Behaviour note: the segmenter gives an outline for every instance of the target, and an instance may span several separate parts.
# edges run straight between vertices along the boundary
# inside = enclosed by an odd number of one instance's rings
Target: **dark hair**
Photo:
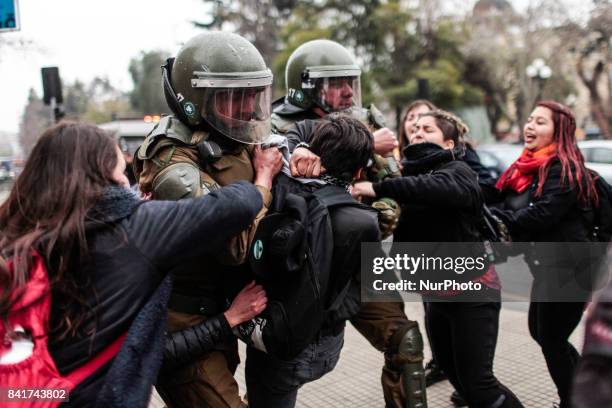
[[[444,140],[453,140],[455,145],[454,151],[462,155],[465,150],[465,143],[464,136],[469,130],[460,118],[449,112],[440,109],[436,109],[419,115],[419,118],[430,116],[434,118],[437,127],[441,130]]]
[[[563,184],[569,182],[570,186],[578,185],[579,197],[582,203],[587,205],[592,202],[598,205],[598,198],[593,177],[584,165],[584,158],[577,145],[575,136],[576,128],[576,123],[575,118],[571,110],[567,107],[555,101],[549,100],[536,102],[536,106],[547,108],[552,111],[552,118],[554,126],[553,140],[557,145],[557,156],[561,162],[562,168],[561,179]],[[539,179],[536,192],[536,196],[540,196],[552,162],[551,160],[539,169]]]
[[[93,125],[70,122],[63,122],[46,130],[35,145],[21,174],[16,181],[7,200],[0,207],[0,255],[13,258],[13,270],[9,271],[6,267],[0,267],[0,316],[6,325],[9,310],[22,294],[27,281],[32,263],[31,252],[36,251],[45,259],[56,305],[61,305],[62,315],[56,326],[50,328],[55,334],[57,340],[73,335],[88,316],[84,300],[87,292],[87,278],[79,274],[78,264],[87,254],[87,245],[85,235],[85,221],[87,213],[101,195],[105,187],[116,183],[111,176],[117,164],[116,142],[109,134]]]
[[[408,105],[402,112],[400,116],[400,122],[398,135],[398,139],[400,151],[409,143],[407,135],[405,131],[405,123],[407,119],[409,113],[414,109],[421,106],[425,106],[431,110],[437,110],[437,107],[431,102],[427,100],[423,99],[417,99]]]
[[[329,115],[317,125],[310,146],[310,150],[321,158],[321,163],[326,169],[328,174],[344,181],[351,181],[356,171],[367,166],[369,160],[372,156],[374,146],[372,135],[366,126],[356,119],[344,114],[335,113]]]

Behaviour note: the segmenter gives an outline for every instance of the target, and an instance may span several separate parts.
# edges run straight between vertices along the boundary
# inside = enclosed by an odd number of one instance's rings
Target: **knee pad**
[[[389,360],[396,366],[409,363],[422,362],[423,358],[423,339],[418,324],[415,323],[407,327],[398,330],[391,339],[388,354]]]

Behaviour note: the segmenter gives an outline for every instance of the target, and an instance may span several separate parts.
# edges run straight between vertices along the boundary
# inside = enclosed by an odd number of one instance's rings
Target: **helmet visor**
[[[226,136],[241,143],[252,144],[260,144],[270,135],[271,125],[271,85],[257,87],[231,88],[205,88],[203,106],[201,114],[214,128]]]
[[[325,110],[329,112],[349,111],[355,108],[361,108],[360,76],[345,76],[343,77],[337,77],[317,78],[315,81],[315,102]]]

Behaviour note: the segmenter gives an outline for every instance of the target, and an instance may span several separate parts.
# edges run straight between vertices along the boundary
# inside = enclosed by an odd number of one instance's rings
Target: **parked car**
[[[608,183],[612,183],[612,140],[591,140],[587,141],[582,141],[577,143],[584,156],[586,167],[599,173]]]
[[[523,145],[519,144],[496,143],[494,144],[486,144],[477,146],[476,150],[483,165],[488,168],[492,176],[496,179],[519,157],[523,149]]]
[[[12,180],[15,178],[15,174],[12,168],[12,158],[10,157],[0,157],[0,182],[2,182]]]
[[[588,128],[584,130],[585,138],[585,140],[602,140],[603,136],[599,128]]]

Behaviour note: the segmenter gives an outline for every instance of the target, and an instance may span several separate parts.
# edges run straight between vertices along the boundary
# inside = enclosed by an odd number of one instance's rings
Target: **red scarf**
[[[557,156],[557,145],[553,143],[534,152],[524,149],[521,155],[502,175],[496,184],[496,188],[502,191],[510,188],[518,193],[524,192],[532,182],[535,175],[541,167],[547,163],[552,158]]]

